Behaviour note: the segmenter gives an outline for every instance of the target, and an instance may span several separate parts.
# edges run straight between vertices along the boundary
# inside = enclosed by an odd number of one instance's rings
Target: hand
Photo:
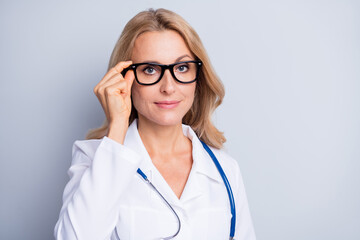
[[[109,124],[122,123],[120,124],[124,125],[128,124],[128,120],[131,112],[131,87],[133,83],[135,77],[133,71],[128,71],[125,76],[121,75],[122,70],[132,64],[132,61],[121,61],[107,72],[103,78],[94,88],[94,92],[100,102],[103,109],[107,118]],[[126,128],[127,131],[127,125]]]

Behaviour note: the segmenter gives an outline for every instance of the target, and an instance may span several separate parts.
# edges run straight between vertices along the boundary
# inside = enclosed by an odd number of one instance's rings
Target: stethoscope
[[[223,180],[226,187],[230,203],[232,218],[231,217],[230,235],[229,239],[234,240],[235,226],[236,221],[235,206],[234,199],[231,187],[225,174],[220,164],[214,154],[208,146],[202,141],[201,142],[202,144],[205,149],[211,157],[219,172]],[[162,238],[164,240],[172,239],[173,238],[179,233],[181,226],[181,222],[176,212],[175,211],[164,197],[148,179],[146,175],[138,168],[137,171],[144,179],[161,197],[166,203],[175,215],[178,221],[178,228],[177,232],[173,235],[168,237]]]

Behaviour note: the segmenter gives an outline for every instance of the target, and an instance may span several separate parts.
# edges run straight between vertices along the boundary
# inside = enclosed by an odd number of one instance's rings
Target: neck
[[[182,151],[188,147],[190,140],[183,134],[182,125],[181,123],[174,125],[166,126],[154,124],[154,123],[144,119],[138,118],[138,131],[142,141],[144,145],[150,156],[170,156]]]

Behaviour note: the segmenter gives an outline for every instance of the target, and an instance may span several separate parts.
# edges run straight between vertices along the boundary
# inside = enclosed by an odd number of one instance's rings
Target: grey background
[[[62,203],[62,193],[68,178],[66,172],[71,162],[71,147],[75,140],[84,138],[88,129],[100,126],[105,116],[93,90],[105,73],[111,52],[126,22],[137,13],[150,7],[164,7],[179,13],[193,26],[200,36],[216,70],[226,88],[226,98],[213,117],[217,125],[229,140],[225,145],[230,154],[238,160],[241,168],[256,232],[258,239],[280,240],[360,239],[360,173],[360,94],[360,18],[360,1],[339,0],[335,1],[304,0],[292,1],[188,1],[156,1],[0,1],[0,77],[1,81],[0,108],[1,117],[0,186],[0,239],[53,239],[53,231]]]

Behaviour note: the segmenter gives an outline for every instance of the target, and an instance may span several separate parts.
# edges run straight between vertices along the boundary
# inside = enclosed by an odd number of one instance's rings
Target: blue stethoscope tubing
[[[234,239],[236,220],[236,212],[234,198],[233,194],[232,189],[228,180],[225,173],[222,168],[216,157],[210,148],[202,141],[201,142],[201,143],[212,159],[220,174],[224,182],[228,195],[230,204],[231,214],[232,214],[230,230],[230,235],[229,239],[232,240]],[[141,175],[141,177],[151,185],[163,199],[175,214],[179,221],[179,226],[178,230],[174,236],[176,236],[178,233],[180,229],[180,221],[175,211],[162,195],[148,179],[146,175],[138,168],[137,172]],[[172,239],[170,238],[165,238],[168,239]]]
[[[211,157],[217,168],[223,180],[227,190],[230,204],[232,217],[231,219],[230,234],[230,240],[232,240],[234,236],[235,231],[236,219],[236,212],[234,198],[233,194],[232,189],[228,180],[225,173],[222,168],[216,157],[209,147],[202,141],[201,142],[202,144],[205,149]]]

